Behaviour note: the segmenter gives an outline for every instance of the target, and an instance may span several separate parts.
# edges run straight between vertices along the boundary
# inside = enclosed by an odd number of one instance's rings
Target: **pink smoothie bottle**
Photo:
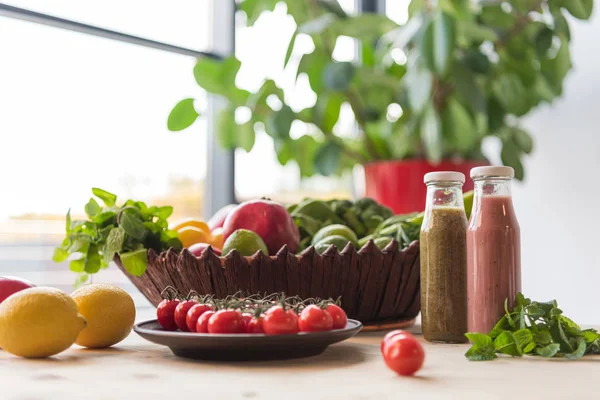
[[[504,306],[505,299],[508,299],[509,307],[513,305],[517,293],[521,291],[521,279],[520,228],[513,207],[511,192],[511,182],[515,172],[512,168],[501,166],[474,167],[471,171],[471,177],[474,181],[475,189],[473,207],[467,231],[467,291],[468,313],[468,331],[474,332],[488,333],[505,313]]]

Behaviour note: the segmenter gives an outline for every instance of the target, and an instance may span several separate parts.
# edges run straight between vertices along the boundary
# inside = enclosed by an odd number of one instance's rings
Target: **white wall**
[[[515,185],[514,200],[521,227],[523,253],[522,257],[523,289],[525,295],[537,300],[556,298],[566,315],[583,324],[600,324],[600,110],[598,98],[600,94],[600,57],[598,50],[600,43],[600,11],[596,10],[591,22],[572,21],[572,57],[575,70],[566,79],[564,97],[551,106],[542,107],[526,120],[524,125],[535,138],[535,150],[533,155],[526,160],[526,181]]]

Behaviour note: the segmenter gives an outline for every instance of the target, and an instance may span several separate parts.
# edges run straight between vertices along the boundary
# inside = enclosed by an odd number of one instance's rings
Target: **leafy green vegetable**
[[[544,357],[564,357],[570,359],[577,359],[588,354],[600,354],[600,334],[594,329],[582,330],[575,322],[563,315],[556,301],[546,302],[535,302],[518,293],[511,311],[508,307],[508,298],[505,303],[506,313],[498,322],[489,334],[477,333],[468,333],[464,335],[471,341],[472,346],[465,355],[470,361],[480,361],[491,360],[497,357],[496,352],[519,358],[525,354],[538,355]]]
[[[172,248],[178,251],[182,249],[182,245],[178,238],[177,232],[168,229],[167,218],[173,213],[173,208],[169,206],[159,207],[155,206],[149,207],[143,202],[128,200],[120,207],[116,206],[117,196],[102,189],[92,188],[93,194],[104,203],[105,207],[101,207],[93,197],[84,208],[89,220],[71,220],[70,209],[66,217],[66,236],[61,245],[54,250],[53,262],[69,261],[69,268],[78,274],[76,285],[84,284],[89,277],[104,268],[118,255],[127,271],[133,275],[140,276],[145,272],[147,264],[147,250],[152,249],[159,252]]]

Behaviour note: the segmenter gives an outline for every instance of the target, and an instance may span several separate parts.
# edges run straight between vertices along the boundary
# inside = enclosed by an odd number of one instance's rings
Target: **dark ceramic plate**
[[[270,336],[262,334],[202,334],[164,331],[155,319],[135,325],[134,331],[144,338],[156,344],[168,346],[175,355],[188,358],[210,360],[237,361],[270,360],[279,360],[315,356],[322,353],[330,345],[353,337],[361,330],[362,324],[355,320],[349,320],[346,328],[327,332],[309,333],[301,333],[294,335],[282,335]]]

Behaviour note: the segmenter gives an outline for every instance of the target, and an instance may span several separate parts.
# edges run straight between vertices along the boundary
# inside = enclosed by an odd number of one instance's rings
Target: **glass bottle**
[[[427,187],[426,208],[420,236],[421,288],[421,309],[423,334],[425,339],[432,342],[463,343],[467,341],[464,335],[467,331],[466,256],[466,236],[467,220],[464,208],[462,189],[465,179],[463,173],[453,172],[435,172],[426,174],[424,180]]]
[[[505,313],[504,306],[505,299],[508,299],[508,304],[511,308],[517,293],[521,291],[521,269],[520,228],[514,210],[511,193],[511,182],[515,172],[511,167],[492,166],[490,167],[477,167],[470,171],[475,185],[474,202],[467,233],[468,319],[468,329],[472,332],[488,333]]]

